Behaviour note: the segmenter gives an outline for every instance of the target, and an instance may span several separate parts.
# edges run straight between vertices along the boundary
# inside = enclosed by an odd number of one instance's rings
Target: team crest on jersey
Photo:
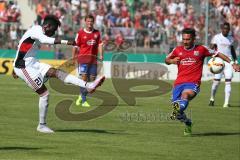
[[[194,56],[199,56],[199,51],[194,51]]]
[[[181,52],[179,53],[180,57],[183,53]]]
[[[94,34],[94,38],[97,39],[98,35],[96,34]]]
[[[85,39],[87,39],[87,36],[82,37]]]

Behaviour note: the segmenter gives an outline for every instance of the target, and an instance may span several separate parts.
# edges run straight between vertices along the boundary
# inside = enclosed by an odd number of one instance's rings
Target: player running
[[[91,15],[87,15],[85,18],[85,22],[86,26],[84,29],[80,29],[78,33],[77,34],[75,41],[76,41],[76,47],[73,48],[73,59],[76,59],[78,63],[78,73],[82,80],[87,81],[93,81],[96,79],[97,73],[97,56],[99,52],[99,60],[102,61],[103,59],[103,44],[101,40],[100,32],[99,31],[94,29],[93,27],[94,23],[94,17]],[[77,106],[81,105],[84,107],[90,107],[90,105],[87,101],[86,97],[88,92],[87,92],[85,88],[81,87],[80,88],[80,94],[77,100],[76,99],[76,104]]]
[[[233,45],[234,41],[234,40],[233,36],[229,35],[230,28],[230,24],[226,22],[221,26],[221,28],[222,32],[214,36],[211,42],[211,48],[226,55],[228,57],[237,63],[237,58],[235,50]],[[214,106],[214,100],[217,89],[220,83],[220,81],[223,75],[224,75],[225,79],[225,101],[223,107],[229,107],[229,102],[231,91],[231,82],[233,75],[233,73],[231,65],[229,63],[225,63],[225,65],[224,69],[221,73],[217,74],[214,75],[214,79],[212,84],[210,101],[209,104],[209,106]]]
[[[36,58],[36,54],[39,44],[43,43],[44,44],[62,44],[73,45],[75,44],[74,40],[73,42],[65,40],[59,40],[51,37],[55,32],[61,24],[57,17],[50,15],[46,16],[42,25],[35,25],[26,31],[22,37],[19,43],[17,53],[13,65],[14,66],[13,77],[16,78],[20,77],[23,81],[39,95],[39,124],[36,130],[43,133],[53,133],[54,131],[46,126],[46,120],[48,105],[49,93],[44,83],[44,78],[54,77],[59,79],[64,82],[72,84],[86,88],[88,92],[94,92],[94,90],[104,82],[105,77],[103,76],[97,79],[93,83],[88,83],[76,77],[61,70],[53,68],[53,67],[47,64],[39,62]]]
[[[184,135],[191,135],[192,131],[192,123],[191,119],[187,118],[186,114],[184,112],[188,105],[190,100],[191,100],[199,93],[203,66],[204,58],[208,56],[217,56],[221,58],[231,64],[236,71],[240,71],[240,67],[223,54],[213,50],[211,50],[201,45],[195,45],[195,29],[187,28],[182,31],[182,36],[183,46],[177,46],[167,57],[165,61],[166,64],[176,64],[178,68],[177,80],[175,80],[174,87],[172,91],[172,99],[173,111],[171,117],[174,121],[176,119],[180,121],[185,123],[186,127],[184,131]]]

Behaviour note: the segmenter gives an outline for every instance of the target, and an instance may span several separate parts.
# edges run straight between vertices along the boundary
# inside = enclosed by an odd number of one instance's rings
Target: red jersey
[[[76,39],[75,37],[76,44],[80,49],[79,48],[78,58],[78,62],[84,64],[97,64],[97,60],[98,48],[99,44],[103,43],[102,42],[101,40],[101,36],[99,31],[94,29],[94,30],[90,32],[85,30],[86,29],[81,29],[77,34]]]
[[[216,51],[207,48],[207,47],[200,45],[195,45],[193,48],[188,50],[183,47],[185,46],[177,46],[168,56],[169,58],[180,57],[180,61],[178,65],[178,71],[177,78],[175,81],[174,86],[184,83],[189,83],[187,82],[194,83],[200,85],[201,81],[203,66],[204,58],[208,56],[213,56],[211,55],[217,54]]]

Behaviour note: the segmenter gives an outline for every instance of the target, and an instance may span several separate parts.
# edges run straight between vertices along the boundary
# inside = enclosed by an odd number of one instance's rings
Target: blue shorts
[[[79,64],[78,69],[79,76],[80,75],[85,74],[95,76],[97,75],[97,64]]]
[[[182,83],[184,84],[180,84],[174,87],[172,91],[172,102],[174,102],[180,100],[181,100],[181,96],[183,91],[186,90],[191,90],[195,92],[197,94],[199,93],[200,89],[199,85],[192,83]]]

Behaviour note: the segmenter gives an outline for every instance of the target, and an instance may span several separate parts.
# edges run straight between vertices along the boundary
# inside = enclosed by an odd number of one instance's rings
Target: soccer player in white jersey
[[[230,28],[230,24],[226,22],[222,24],[221,28],[222,32],[214,36],[211,42],[211,48],[216,50],[224,54],[228,57],[233,60],[233,62],[237,63],[237,58],[235,50],[233,46],[234,41],[233,37],[229,34]],[[233,76],[233,71],[231,65],[232,64],[226,63],[225,64],[224,70],[221,73],[217,74],[214,75],[214,79],[212,84],[210,101],[209,104],[209,106],[214,106],[214,100],[216,92],[221,80],[221,79],[224,74],[225,80],[225,101],[223,107],[229,107],[229,102],[231,90],[231,80]]]
[[[81,87],[85,87],[90,93],[94,92],[96,88],[102,84],[105,78],[104,76],[100,77],[93,82],[92,83],[88,83],[76,77],[61,70],[53,68],[53,67],[47,64],[39,62],[36,58],[35,59],[37,50],[39,44],[43,43],[44,44],[58,44],[75,45],[75,41],[59,40],[51,37],[53,36],[55,32],[61,24],[57,17],[52,15],[46,16],[42,25],[35,25],[26,31],[20,41],[17,52],[16,57],[13,64],[14,68],[13,75],[14,79],[19,77],[30,87],[39,95],[39,123],[37,129],[37,131],[44,133],[53,133],[54,131],[48,127],[47,128],[46,122],[46,118],[48,106],[49,93],[44,83],[44,79],[45,77],[49,78],[54,77],[59,79],[65,83],[73,84]]]

